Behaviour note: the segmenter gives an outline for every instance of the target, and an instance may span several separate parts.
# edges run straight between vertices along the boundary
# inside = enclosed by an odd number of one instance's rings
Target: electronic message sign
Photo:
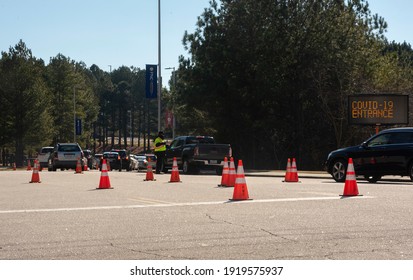
[[[348,116],[349,124],[375,125],[378,124],[409,124],[408,114],[409,115],[409,95],[383,95],[363,94],[361,95],[356,95],[348,96]]]

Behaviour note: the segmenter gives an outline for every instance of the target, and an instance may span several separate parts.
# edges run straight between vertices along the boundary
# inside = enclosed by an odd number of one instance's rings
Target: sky
[[[144,69],[146,64],[158,64],[158,0],[18,0],[0,0],[0,51],[7,51],[22,39],[35,57],[43,59],[47,65],[51,58],[60,53],[78,62],[83,61],[87,67],[95,64],[105,71],[109,71],[123,66],[133,66]],[[195,31],[197,19],[209,5],[209,0],[161,0],[161,66],[164,87],[171,76],[172,71],[164,68],[178,68],[178,59],[180,55],[189,56],[182,43],[184,31],[191,33]],[[388,32],[384,35],[391,41],[413,43],[413,18],[411,14],[413,7],[413,0],[368,0],[372,14],[376,13],[383,17],[388,22]]]

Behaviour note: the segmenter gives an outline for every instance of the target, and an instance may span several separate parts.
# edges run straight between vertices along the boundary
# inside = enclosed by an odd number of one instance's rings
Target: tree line
[[[284,168],[288,157],[296,157],[299,167],[307,169],[320,169],[330,150],[349,145],[358,144],[376,131],[373,127],[349,126],[347,118],[347,97],[352,94],[377,93],[411,94],[413,86],[413,52],[410,44],[390,42],[384,37],[388,23],[381,17],[371,13],[367,1],[359,0],[223,0],[210,2],[210,7],[199,17],[195,33],[185,33],[183,43],[190,54],[189,58],[181,57],[175,96],[175,107],[179,109],[181,124],[194,133],[213,133],[218,139],[231,143],[236,156],[245,160],[247,168]]]
[[[320,169],[329,151],[336,148],[359,143],[374,132],[374,127],[349,126],[347,118],[347,97],[352,94],[375,93],[411,94],[413,86],[413,51],[410,44],[390,42],[385,37],[387,22],[377,14],[372,14],[366,0],[235,0],[212,1],[199,17],[194,32],[183,32],[183,45],[189,56],[179,56],[179,67],[170,82],[170,90],[162,89],[163,106],[161,111],[173,110],[177,121],[176,134],[205,134],[214,136],[218,142],[231,143],[235,158],[243,159],[246,168],[285,168],[287,158],[296,157],[300,169]],[[76,62],[61,54],[51,58],[48,64],[34,57],[25,43],[21,41],[2,54],[0,65],[0,147],[15,152],[18,161],[41,146],[74,141],[74,95],[76,116],[83,120],[83,133],[77,140],[85,147],[126,147],[129,134],[143,140],[129,145],[149,147],[149,140],[157,131],[157,104],[145,98],[145,71],[135,67],[121,67],[108,73],[93,64],[89,69],[81,62]]]
[[[89,69],[83,62],[77,62],[61,54],[51,58],[47,66],[43,60],[36,58],[21,39],[14,47],[10,47],[9,52],[2,52],[0,63],[0,147],[2,147],[3,163],[7,161],[5,156],[12,154],[12,160],[16,162],[17,166],[22,166],[26,157],[35,157],[41,146],[52,146],[60,142],[77,142],[84,148],[96,150],[96,145],[104,150],[114,148],[125,148],[129,146],[142,146],[143,151],[149,148],[149,136],[155,133],[152,128],[156,126],[156,104],[145,99],[145,71],[138,68],[123,66],[108,73],[93,64]],[[76,135],[75,126],[75,119],[81,119],[82,131],[81,135]]]

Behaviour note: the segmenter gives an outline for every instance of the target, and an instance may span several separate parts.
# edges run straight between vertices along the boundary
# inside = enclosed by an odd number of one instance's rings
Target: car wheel
[[[332,175],[333,179],[337,182],[343,182],[345,181],[347,165],[345,161],[343,159],[339,159],[334,161],[332,167]]]
[[[377,175],[365,175],[364,177],[367,181],[371,183],[375,183],[381,179],[381,176]]]
[[[184,159],[183,162],[182,166],[182,170],[183,174],[188,174],[190,172],[190,168],[188,160]]]
[[[413,161],[409,166],[409,175],[412,182],[413,180]]]

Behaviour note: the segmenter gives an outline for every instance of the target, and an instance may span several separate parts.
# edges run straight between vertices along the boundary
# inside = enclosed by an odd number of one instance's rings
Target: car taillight
[[[194,156],[199,156],[199,147],[195,147],[194,150]]]

